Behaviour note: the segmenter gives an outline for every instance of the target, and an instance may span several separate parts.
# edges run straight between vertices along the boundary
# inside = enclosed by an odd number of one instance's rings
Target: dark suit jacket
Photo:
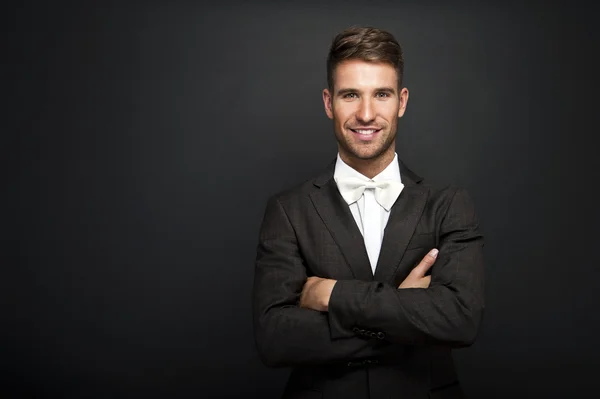
[[[400,162],[401,177],[405,186],[393,207],[385,231],[377,268],[373,276],[361,233],[333,178],[334,163],[322,175],[269,199],[260,232],[255,269],[253,304],[255,338],[260,358],[269,367],[293,367],[283,398],[463,398],[450,350],[471,345],[476,338],[484,308],[483,239],[472,202],[465,190],[455,187],[433,188]],[[337,280],[330,299],[328,313],[298,307],[299,297],[307,277],[312,275]],[[428,289],[396,289],[411,270],[435,246],[440,252],[431,270],[431,283]]]

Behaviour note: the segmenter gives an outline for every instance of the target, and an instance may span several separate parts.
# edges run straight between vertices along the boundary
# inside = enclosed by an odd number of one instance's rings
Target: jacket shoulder
[[[316,188],[317,177],[313,177],[289,187],[270,195],[268,201],[269,203],[274,202],[286,203],[292,201],[296,201],[302,198],[307,198],[312,191]]]

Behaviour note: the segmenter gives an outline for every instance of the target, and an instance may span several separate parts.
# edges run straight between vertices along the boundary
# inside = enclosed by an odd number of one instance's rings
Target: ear
[[[333,119],[332,102],[332,95],[329,90],[330,89],[324,89],[322,93],[323,101],[325,109],[325,111],[327,115],[330,119]]]
[[[399,106],[398,117],[400,118],[404,115],[406,108],[409,96],[409,92],[407,88],[403,88],[400,92],[399,97],[400,104]]]

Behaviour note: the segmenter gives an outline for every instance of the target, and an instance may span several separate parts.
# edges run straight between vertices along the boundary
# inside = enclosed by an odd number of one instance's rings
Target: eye
[[[385,98],[390,97],[390,94],[386,92],[378,92],[376,95],[376,97],[381,98]]]
[[[357,98],[357,94],[355,93],[347,93],[345,94],[344,94],[343,98],[349,98],[349,99],[353,98]]]

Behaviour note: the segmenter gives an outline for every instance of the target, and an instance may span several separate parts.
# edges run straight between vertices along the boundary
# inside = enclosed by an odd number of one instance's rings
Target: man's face
[[[398,119],[404,114],[408,97],[408,90],[404,87],[400,92],[398,86],[398,79],[396,71],[391,65],[383,63],[374,63],[357,60],[350,60],[339,63],[334,72],[334,82],[333,93],[326,88],[323,92],[323,99],[327,116],[333,120],[335,133],[340,153],[343,158],[350,160],[368,160],[377,158],[386,153],[395,151],[395,141]]]

